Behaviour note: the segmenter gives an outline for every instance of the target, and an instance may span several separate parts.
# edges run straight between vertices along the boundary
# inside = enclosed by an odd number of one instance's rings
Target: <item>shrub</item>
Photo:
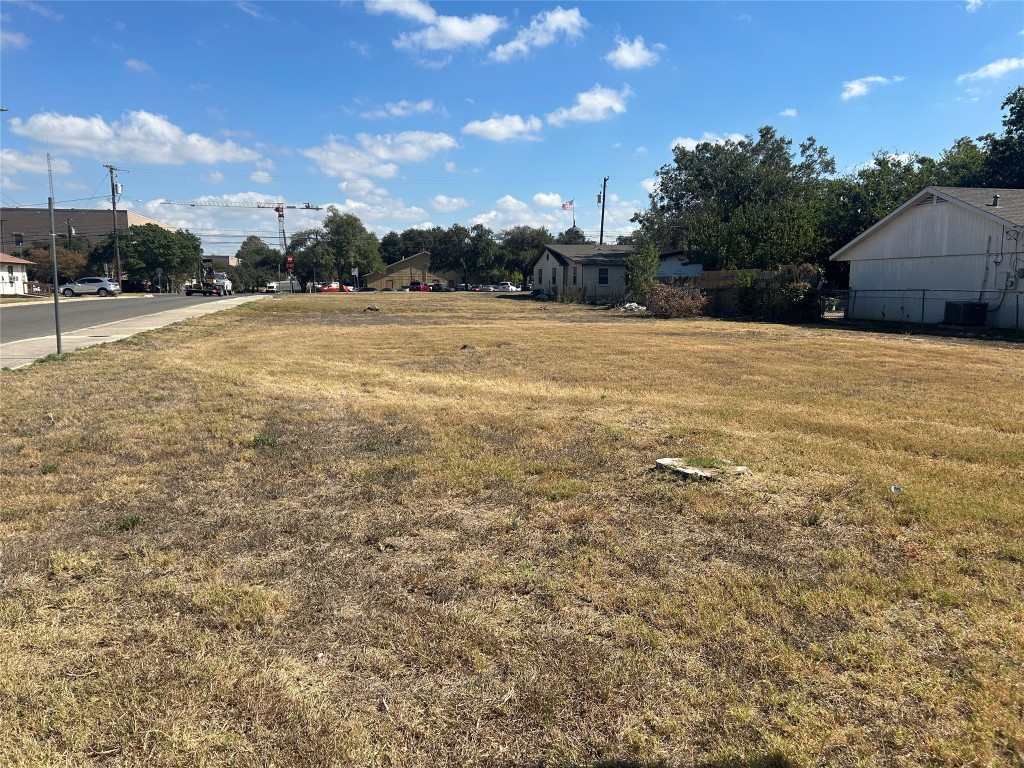
[[[561,288],[558,292],[556,298],[559,303],[578,304],[582,304],[586,302],[585,289],[581,287],[572,287],[569,286]]]
[[[662,284],[656,284],[649,289],[647,296],[647,308],[649,312],[657,316],[673,318],[688,317],[694,317],[703,314],[708,304],[708,299],[695,287],[691,286],[675,287]]]

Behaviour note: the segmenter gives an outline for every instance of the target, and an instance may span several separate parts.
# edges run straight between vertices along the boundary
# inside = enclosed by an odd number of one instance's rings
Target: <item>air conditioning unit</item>
[[[987,323],[988,302],[956,301],[946,301],[945,306],[943,323],[955,325],[984,327]]]

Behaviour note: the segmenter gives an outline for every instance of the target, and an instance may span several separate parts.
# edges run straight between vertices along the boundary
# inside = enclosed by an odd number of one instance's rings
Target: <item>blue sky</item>
[[[1017,2],[503,2],[5,2],[0,7],[0,90],[4,112],[0,126],[0,192],[4,206],[45,206],[48,193],[46,155],[50,153],[55,200],[60,207],[109,207],[108,163],[119,167],[120,206],[201,235],[206,253],[233,253],[246,235],[256,234],[277,246],[277,220],[272,211],[241,207],[165,205],[160,201],[337,205],[380,235],[413,227],[484,224],[496,231],[524,223],[560,232],[573,223],[561,203],[574,199],[576,224],[596,239],[602,212],[596,196],[609,176],[605,238],[630,231],[633,212],[645,208],[656,170],[671,161],[673,144],[752,134],[767,123],[797,143],[811,134],[831,150],[841,171],[858,168],[877,151],[937,155],[960,137],[1000,131],[1001,100],[1024,79],[1024,4]],[[287,232],[318,224],[324,212],[286,211]]]

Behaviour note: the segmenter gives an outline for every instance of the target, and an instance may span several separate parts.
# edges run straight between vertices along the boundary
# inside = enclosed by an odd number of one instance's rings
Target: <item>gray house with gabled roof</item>
[[[830,256],[832,261],[850,263],[850,275],[847,314],[851,319],[960,324],[1024,330],[1024,189],[928,187]]]
[[[532,263],[529,271],[532,275],[534,290],[541,289],[552,296],[567,290],[579,292],[585,300],[619,300],[625,295],[626,258],[636,250],[634,245],[614,244],[567,245],[549,244],[543,246],[538,256]],[[660,279],[697,276],[701,270],[700,265],[690,265],[680,251],[660,254],[661,260]]]

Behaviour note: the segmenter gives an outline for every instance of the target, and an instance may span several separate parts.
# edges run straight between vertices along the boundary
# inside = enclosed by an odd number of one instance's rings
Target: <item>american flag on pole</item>
[[[574,206],[574,200],[570,200],[562,203],[562,210],[571,210]]]

